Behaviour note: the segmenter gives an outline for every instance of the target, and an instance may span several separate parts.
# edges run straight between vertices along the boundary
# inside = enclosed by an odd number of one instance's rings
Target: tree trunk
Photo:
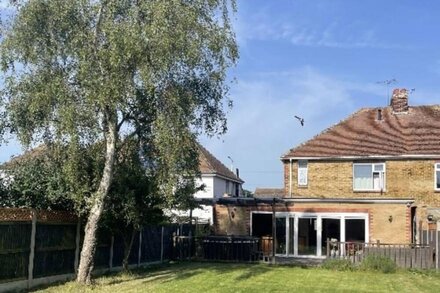
[[[106,147],[105,164],[103,173],[98,190],[95,195],[93,204],[90,211],[85,229],[84,239],[78,271],[77,278],[77,282],[84,284],[91,284],[91,273],[93,269],[93,264],[97,241],[96,237],[99,221],[103,212],[104,200],[108,193],[112,181],[115,157],[116,151],[115,152],[116,142],[116,124],[111,119],[107,118],[105,135],[106,141]]]
[[[123,265],[123,269],[124,271],[128,271],[128,264],[129,258],[136,233],[136,229],[133,228],[132,231],[131,236],[129,241],[124,241],[125,243],[124,254]]]

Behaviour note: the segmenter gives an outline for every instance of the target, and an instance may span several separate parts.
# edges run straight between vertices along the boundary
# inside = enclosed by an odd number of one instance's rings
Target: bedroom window
[[[353,191],[381,191],[385,190],[385,163],[353,163]]]
[[[298,186],[307,186],[308,182],[308,162],[305,160],[301,160],[299,161],[298,162]]]
[[[435,190],[436,190],[440,191],[440,163],[436,163],[435,166],[435,175],[434,173],[435,179]]]

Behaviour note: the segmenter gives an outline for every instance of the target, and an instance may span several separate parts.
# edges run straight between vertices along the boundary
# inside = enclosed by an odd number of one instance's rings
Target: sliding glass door
[[[298,220],[298,255],[317,255],[317,218],[301,218],[301,216]]]
[[[316,257],[326,256],[327,252],[327,239],[340,242],[363,242],[368,241],[368,215],[359,213],[281,213],[276,215],[275,250],[276,254],[280,256],[318,256]]]
[[[276,254],[285,254],[287,253],[286,248],[287,235],[286,234],[286,218],[284,217],[277,217],[276,220],[276,237],[275,248]]]

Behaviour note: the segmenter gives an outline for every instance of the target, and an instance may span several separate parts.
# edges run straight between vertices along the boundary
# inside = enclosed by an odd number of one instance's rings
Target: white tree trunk
[[[83,244],[77,278],[77,282],[85,284],[91,284],[91,273],[93,269],[93,262],[97,243],[96,234],[98,227],[99,221],[103,212],[104,200],[108,193],[112,182],[114,165],[116,150],[116,124],[110,120],[107,122],[106,141],[106,151],[104,171],[100,183],[99,187],[95,195],[93,205],[91,208],[85,229],[84,241]]]

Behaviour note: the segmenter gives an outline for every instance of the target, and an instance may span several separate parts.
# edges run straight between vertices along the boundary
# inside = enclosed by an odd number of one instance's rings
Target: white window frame
[[[380,162],[382,163],[353,163],[352,173],[353,177],[353,191],[358,191],[377,192],[385,192],[386,190],[386,163],[384,162]],[[373,189],[375,188],[369,189],[356,189],[355,186],[355,166],[359,166],[362,165],[371,165],[372,167],[372,172],[371,174],[374,179],[373,174],[378,171],[375,171],[374,172],[374,167],[377,165],[382,165],[383,167],[383,171],[379,171],[379,172],[379,173],[383,173],[383,185],[381,189]]]
[[[298,160],[298,167],[297,176],[298,186],[301,187],[307,187],[308,185],[308,161],[306,160]],[[304,170],[305,172],[305,182],[301,182],[300,177],[300,170]],[[303,167],[300,168],[300,163],[301,163],[305,164],[305,168]]]
[[[440,191],[440,188],[437,187],[437,172],[440,172],[440,163],[435,163],[434,172],[434,190],[436,191]]]

